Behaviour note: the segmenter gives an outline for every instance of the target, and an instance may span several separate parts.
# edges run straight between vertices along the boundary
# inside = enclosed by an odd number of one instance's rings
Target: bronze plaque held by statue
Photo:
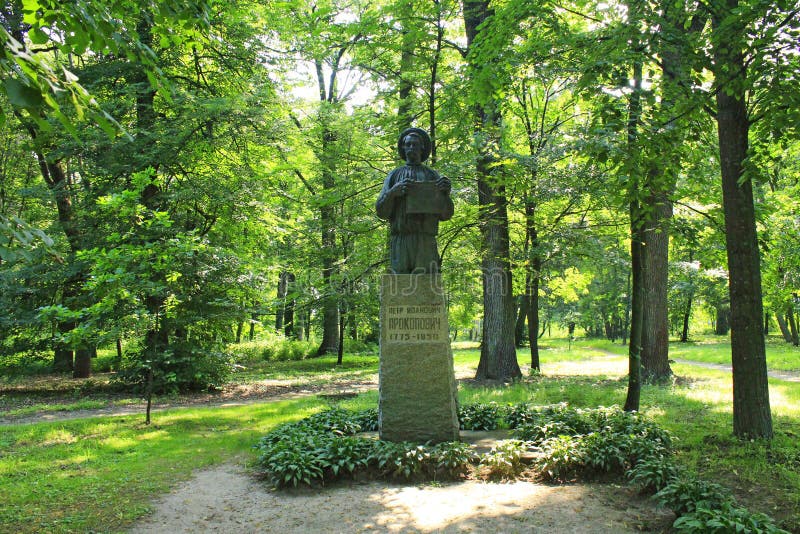
[[[443,212],[446,208],[446,201],[445,196],[437,186],[435,182],[413,182],[407,182],[406,205],[406,213],[411,214],[438,214]]]

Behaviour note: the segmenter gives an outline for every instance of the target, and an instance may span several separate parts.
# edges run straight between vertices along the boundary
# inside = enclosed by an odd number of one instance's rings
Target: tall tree
[[[738,0],[720,0],[712,4],[712,25],[713,69],[715,82],[720,160],[728,262],[731,315],[731,341],[733,376],[733,420],[734,434],[740,437],[756,437],[771,438],[773,434],[767,377],[759,249],[753,195],[752,175],[745,175],[745,161],[748,155],[748,140],[750,124],[746,100],[747,70],[745,59],[748,35],[747,18],[738,16],[740,5]]]
[[[521,370],[517,361],[514,340],[515,312],[510,257],[510,242],[506,191],[501,170],[497,160],[499,152],[499,139],[500,111],[490,87],[472,87],[477,99],[475,106],[475,136],[478,152],[476,164],[480,224],[483,250],[482,255],[484,319],[481,355],[476,375],[476,379],[510,380],[521,376]],[[487,0],[464,0],[463,12],[468,44],[468,57],[473,74],[472,84],[486,83],[479,43],[481,32],[488,31],[486,24],[493,14]],[[484,76],[478,76],[483,70]]]
[[[685,4],[663,1],[654,24],[659,29],[654,38],[653,48],[658,54],[661,74],[659,82],[660,101],[654,106],[648,159],[648,169],[645,186],[652,211],[646,224],[644,253],[646,257],[644,313],[642,347],[642,373],[645,380],[664,380],[672,374],[669,363],[669,338],[668,289],[670,220],[673,214],[672,198],[682,166],[687,138],[693,126],[690,120],[697,107],[688,90],[692,85],[690,66],[693,53],[691,45],[705,24],[705,12],[687,12]]]

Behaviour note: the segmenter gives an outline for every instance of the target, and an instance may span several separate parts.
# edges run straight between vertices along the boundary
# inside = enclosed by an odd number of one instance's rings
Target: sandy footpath
[[[230,533],[286,533],[419,532],[566,533],[666,532],[674,519],[671,512],[655,507],[652,502],[634,495],[629,488],[597,484],[552,486],[520,481],[508,483],[488,483],[477,481],[443,484],[397,485],[380,482],[351,482],[315,489],[270,490],[266,484],[245,473],[239,465],[227,464],[198,472],[195,477],[154,503],[154,513],[132,527],[131,533],[194,533],[199,532]]]

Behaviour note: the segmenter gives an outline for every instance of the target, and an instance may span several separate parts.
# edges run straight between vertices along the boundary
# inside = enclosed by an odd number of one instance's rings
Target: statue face
[[[423,143],[419,136],[412,134],[406,136],[403,142],[403,148],[407,162],[413,164],[421,164],[423,148]]]

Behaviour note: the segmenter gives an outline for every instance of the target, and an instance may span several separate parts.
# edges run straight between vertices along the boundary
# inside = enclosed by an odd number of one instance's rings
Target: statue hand
[[[402,181],[395,184],[389,191],[389,196],[394,197],[401,197],[405,195],[407,190],[406,182]]]
[[[448,194],[450,193],[452,185],[450,180],[446,176],[442,176],[436,180],[436,184],[439,189],[444,192]]]

